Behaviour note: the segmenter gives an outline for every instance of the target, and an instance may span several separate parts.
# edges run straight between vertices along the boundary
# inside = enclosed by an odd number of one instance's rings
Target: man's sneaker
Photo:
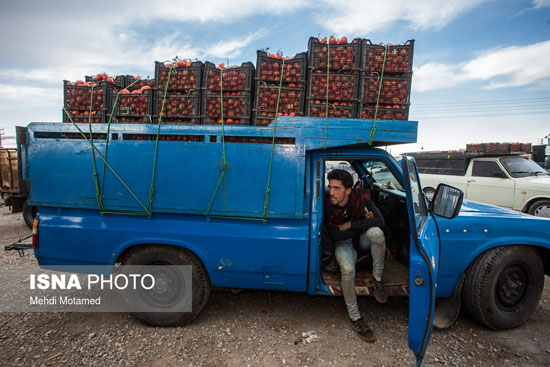
[[[361,339],[367,342],[375,342],[376,340],[374,333],[367,325],[362,318],[359,319],[354,321],[350,319],[350,321],[352,325],[352,327],[357,333],[360,338]]]
[[[376,280],[373,276],[374,283],[375,285],[374,296],[375,298],[378,303],[384,304],[387,302],[388,298],[388,294],[387,290],[384,285],[383,280],[381,281]]]

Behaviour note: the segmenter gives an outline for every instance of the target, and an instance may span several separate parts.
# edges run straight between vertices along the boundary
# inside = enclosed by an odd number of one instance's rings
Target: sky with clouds
[[[220,63],[240,64],[245,61],[256,62],[256,49],[268,48],[292,55],[306,50],[309,36],[340,36],[367,38],[374,42],[401,43],[409,39],[415,39],[410,119],[419,121],[418,143],[392,148],[392,152],[464,148],[467,142],[505,141],[536,142],[550,133],[550,0],[298,0],[105,1],[3,0],[0,4],[0,50],[0,128],[4,128],[4,145],[13,145],[14,125],[27,125],[30,121],[60,121],[63,102],[62,80],[77,80],[98,72],[106,72],[111,75],[128,74],[154,77],[154,61],[166,61],[176,56]]]

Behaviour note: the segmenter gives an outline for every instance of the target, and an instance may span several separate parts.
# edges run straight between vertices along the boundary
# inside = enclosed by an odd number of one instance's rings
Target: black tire
[[[529,208],[529,214],[536,216],[546,217],[550,217],[550,200],[539,200],[532,204]]]
[[[462,292],[464,306],[470,315],[487,327],[496,330],[502,330],[518,327],[528,320],[535,310],[540,300],[544,285],[544,270],[541,258],[535,249],[527,246],[504,246],[489,250],[481,255],[472,263],[467,272]]]
[[[28,205],[28,201],[25,201],[23,205],[22,212],[23,218],[28,227],[32,229],[34,220],[36,218],[37,212],[37,208],[36,206]]]
[[[198,316],[205,306],[209,298],[211,285],[208,275],[202,263],[194,254],[187,250],[176,246],[154,245],[137,247],[129,252],[122,260],[122,265],[192,265],[192,312],[134,312],[133,315],[139,320],[145,323],[156,326],[180,326],[185,325],[191,322]]]

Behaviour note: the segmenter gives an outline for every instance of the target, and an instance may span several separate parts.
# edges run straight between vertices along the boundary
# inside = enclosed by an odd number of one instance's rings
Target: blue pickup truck
[[[136,317],[152,325],[181,325],[194,320],[206,304],[212,287],[267,289],[304,292],[314,295],[341,295],[340,275],[326,270],[332,258],[323,228],[323,210],[327,171],[336,165],[353,173],[356,186],[370,190],[371,196],[384,217],[387,243],[385,278],[389,295],[409,297],[408,344],[421,364],[434,324],[443,328],[454,323],[462,305],[479,322],[492,330],[518,327],[532,315],[540,299],[546,275],[550,274],[550,220],[464,200],[460,190],[441,184],[431,201],[424,196],[414,159],[404,155],[398,162],[381,146],[416,142],[418,122],[288,117],[266,127],[236,126],[177,125],[93,124],[93,132],[86,124],[32,123],[18,130],[23,176],[31,204],[39,207],[34,226],[34,250],[40,266],[99,264],[192,264],[193,312],[171,313],[137,313]],[[374,287],[370,271],[357,263],[356,290],[359,295],[372,295]]]

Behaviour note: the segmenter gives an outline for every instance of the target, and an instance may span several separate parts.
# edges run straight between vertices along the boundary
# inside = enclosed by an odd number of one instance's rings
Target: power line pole
[[[0,128],[0,148],[2,148],[2,135],[4,135],[4,128]]]

